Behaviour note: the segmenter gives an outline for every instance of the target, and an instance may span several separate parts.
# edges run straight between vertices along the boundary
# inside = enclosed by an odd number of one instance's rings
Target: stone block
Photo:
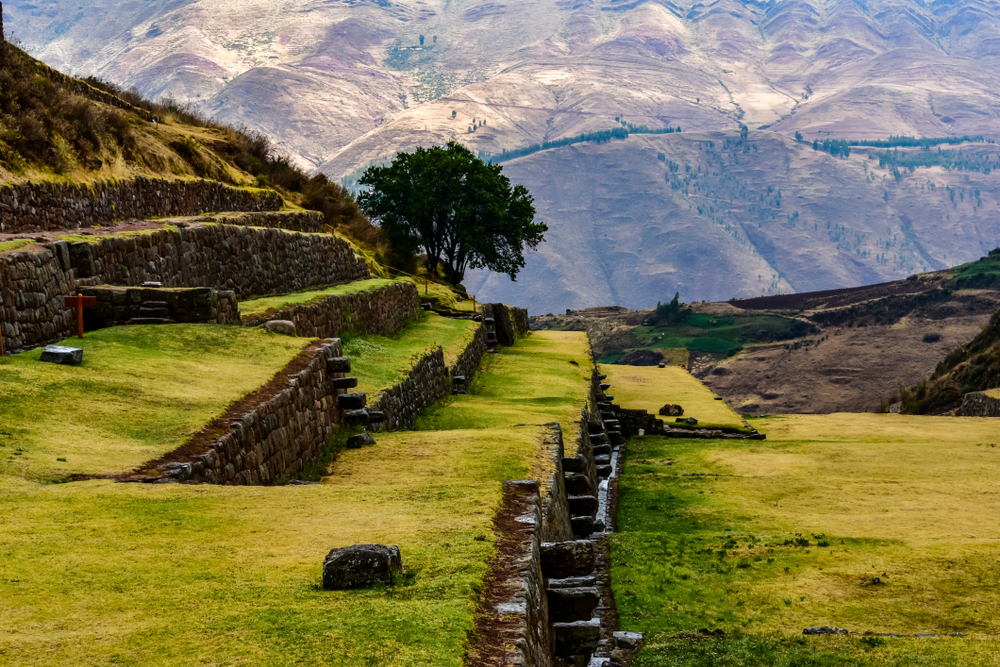
[[[555,655],[560,656],[590,655],[597,649],[600,639],[600,624],[598,619],[568,623],[557,623],[553,624],[555,639]]]
[[[568,496],[568,503],[571,515],[576,516],[589,516],[594,517],[599,509],[599,502],[596,496],[589,495],[587,496]]]
[[[287,320],[270,320],[263,325],[265,329],[272,332],[293,336],[297,335],[296,327],[293,321]]]
[[[82,349],[63,346],[51,345],[45,348],[40,358],[40,361],[65,365],[78,365],[82,363],[83,353]]]
[[[601,444],[593,446],[593,453],[595,457],[600,456],[610,456],[613,450],[610,444]]]
[[[564,472],[585,473],[587,467],[586,462],[581,456],[570,458],[562,458],[562,465]]]
[[[595,532],[594,518],[590,516],[576,516],[571,518],[571,523],[574,536],[585,538],[588,537]]]
[[[359,449],[365,446],[375,445],[376,443],[375,439],[368,433],[362,433],[350,437],[346,442],[346,447],[349,449]]]
[[[363,409],[358,410],[353,410],[344,413],[344,422],[349,425],[366,425],[371,423],[369,411]]]
[[[613,469],[611,465],[598,465],[596,470],[598,475],[601,479],[606,479],[610,477],[613,473]]]
[[[333,373],[347,373],[351,372],[351,361],[349,357],[333,357],[327,359],[327,371]]]
[[[597,579],[593,576],[580,576],[576,577],[570,577],[559,579],[552,579],[548,580],[548,585],[549,589],[568,588],[593,587],[597,585]]]
[[[591,433],[590,436],[591,441],[593,445],[608,444],[609,442],[609,437],[604,433]]]
[[[339,590],[371,586],[377,584],[391,585],[394,577],[402,572],[401,554],[397,546],[375,545],[368,545],[357,545],[332,550],[327,556],[323,565],[323,589],[328,590]]]
[[[565,486],[567,495],[581,496],[590,495],[595,495],[595,490],[591,481],[586,475],[578,473],[570,473],[565,476]]]
[[[344,378],[337,378],[333,381],[335,389],[349,389],[354,388],[358,386],[358,378],[354,377],[346,377]]]
[[[367,403],[367,395],[364,393],[348,393],[337,396],[339,409],[348,411],[359,410],[363,409]]]
[[[593,543],[583,540],[551,543],[541,543],[541,564],[543,576],[549,579],[561,579],[569,577],[590,575],[594,570],[596,565],[596,553]]]
[[[550,588],[546,591],[550,621],[554,623],[567,623],[590,620],[600,600],[598,589],[594,587],[580,587],[576,588]]]

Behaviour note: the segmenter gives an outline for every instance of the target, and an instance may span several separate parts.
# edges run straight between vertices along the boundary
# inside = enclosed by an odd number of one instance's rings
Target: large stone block
[[[390,585],[394,576],[402,572],[401,554],[397,546],[375,545],[367,544],[334,549],[327,555],[323,565],[323,589],[328,590],[338,590],[371,586],[377,584]]]
[[[599,603],[600,597],[597,587],[587,587],[565,588],[561,587],[547,590],[547,594],[550,622],[571,622],[591,620],[593,613]]]
[[[82,349],[63,346],[51,345],[45,348],[41,355],[40,360],[44,362],[54,363],[64,365],[78,365],[82,363],[83,353]]]
[[[591,481],[586,475],[578,473],[570,473],[565,476],[565,487],[568,495],[582,496],[589,495],[595,495],[595,490]]]
[[[596,553],[593,543],[583,540],[551,543],[542,543],[541,548],[541,563],[544,578],[561,579],[568,577],[589,575],[594,569],[596,565]]]
[[[590,495],[585,496],[568,496],[568,503],[571,516],[586,516],[595,517],[599,508],[599,502],[597,497]]]
[[[553,627],[555,636],[555,652],[557,656],[590,655],[596,650],[600,641],[600,624],[598,619],[568,623],[555,623]]]

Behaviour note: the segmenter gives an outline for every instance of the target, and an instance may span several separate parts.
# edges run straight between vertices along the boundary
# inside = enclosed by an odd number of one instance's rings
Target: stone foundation
[[[385,420],[376,430],[403,430],[411,428],[421,411],[450,394],[451,382],[448,370],[444,362],[443,349],[439,347],[424,355],[411,369],[403,381],[382,393],[376,401],[369,406],[369,409],[384,412]]]
[[[97,305],[84,311],[84,327],[89,330],[127,324],[135,320],[137,324],[176,323],[240,324],[240,315],[235,294],[230,291],[219,291],[208,288],[171,289],[109,287],[108,286],[81,289],[83,296],[93,296],[97,298]],[[158,323],[150,320],[165,320]]]

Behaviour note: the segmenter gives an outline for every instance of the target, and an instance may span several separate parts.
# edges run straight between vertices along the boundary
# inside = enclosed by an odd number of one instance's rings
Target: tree
[[[421,46],[423,46],[425,41],[425,38],[423,34],[419,35],[419,42]]]
[[[508,275],[513,281],[524,266],[524,248],[536,249],[548,227],[543,223],[534,221],[533,198],[523,185],[512,186],[498,164],[486,164],[460,143],[449,142],[446,147],[418,148],[412,153],[400,153],[389,166],[370,166],[357,182],[368,189],[359,196],[359,204],[380,226],[398,252],[413,254],[422,248],[426,254],[428,268],[433,269],[443,263],[447,279],[454,284],[461,283],[468,268],[483,268]]]
[[[457,111],[455,110],[453,110],[451,115],[453,119],[456,118],[457,114]]]
[[[654,313],[651,319],[653,324],[675,324],[683,322],[690,314],[690,309],[682,306],[679,300],[679,293],[675,293],[675,295],[671,301],[665,304],[658,302]]]
[[[800,131],[796,131],[795,134],[795,139],[797,143],[801,143],[803,141],[803,137]]]

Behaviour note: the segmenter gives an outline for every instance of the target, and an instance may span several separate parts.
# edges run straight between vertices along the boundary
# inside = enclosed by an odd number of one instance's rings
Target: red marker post
[[[68,308],[77,308],[78,312],[78,338],[82,339],[84,331],[83,314],[84,308],[96,306],[98,299],[94,296],[85,296],[79,293],[75,296],[70,296],[64,297],[64,305]]]

